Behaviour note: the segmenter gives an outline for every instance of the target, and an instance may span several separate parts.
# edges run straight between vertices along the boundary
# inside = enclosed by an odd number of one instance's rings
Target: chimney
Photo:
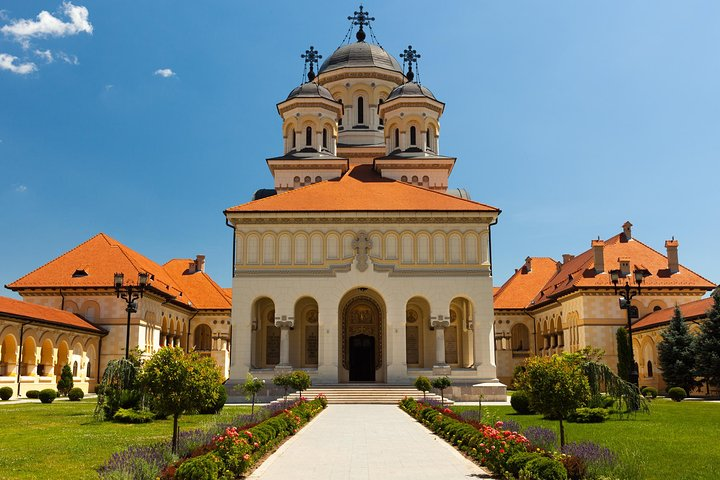
[[[524,266],[527,274],[533,270],[531,268],[532,258],[528,256],[525,260],[525,264]]]
[[[605,242],[599,239],[591,241],[591,246],[593,250],[594,255],[594,259],[595,273],[597,274],[605,272],[604,256],[604,252]]]
[[[188,267],[188,273],[191,274],[195,273],[196,269],[196,262],[194,261],[190,261]]]
[[[630,273],[630,258],[628,257],[618,257],[618,262],[620,267],[621,275],[624,276],[628,276]]]
[[[665,245],[667,251],[668,267],[671,274],[679,272],[678,250],[679,242],[673,238],[670,240],[666,240]]]
[[[623,224],[622,229],[623,227],[623,233],[625,237],[625,240],[628,241],[632,239],[632,227],[633,225],[628,221],[627,221]]]
[[[205,255],[198,255],[196,256],[195,265],[195,271],[205,272]]]
[[[575,258],[575,256],[571,254],[563,254],[562,256],[563,260],[563,264],[565,264]]]

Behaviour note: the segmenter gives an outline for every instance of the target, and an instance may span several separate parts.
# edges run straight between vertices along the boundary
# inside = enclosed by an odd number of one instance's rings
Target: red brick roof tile
[[[96,333],[104,333],[104,330],[99,328],[75,314],[57,309],[34,304],[2,296],[0,296],[0,316],[9,316],[19,318],[25,320],[36,320],[56,325],[61,326],[85,330]]]
[[[633,324],[632,331],[644,329],[648,329],[663,325],[668,324],[674,315],[675,307],[672,307],[652,312]],[[691,320],[705,317],[707,313],[714,305],[714,298],[707,298],[687,303],[679,306],[682,315],[685,320]]]

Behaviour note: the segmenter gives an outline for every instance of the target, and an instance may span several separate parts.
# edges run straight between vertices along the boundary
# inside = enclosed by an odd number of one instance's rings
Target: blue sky
[[[327,58],[340,44],[349,26],[346,18],[358,5],[348,1],[199,2],[114,0],[68,2],[5,0],[0,5],[0,238],[0,284],[7,284],[101,231],[161,263],[173,258],[207,254],[207,270],[222,286],[230,286],[231,232],[224,224],[223,209],[247,201],[256,189],[273,186],[264,159],[282,153],[281,122],[274,105],[302,80],[302,52],[312,44]],[[375,18],[374,31],[383,47],[397,56],[409,43],[421,53],[420,80],[447,104],[442,120],[441,153],[458,157],[450,186],[467,188],[474,199],[503,209],[492,235],[496,285],[502,284],[527,255],[559,257],[589,249],[591,239],[618,234],[625,219],[634,223],[634,236],[664,253],[664,241],[674,236],[680,241],[680,262],[715,282],[720,281],[718,190],[720,143],[720,1],[510,1],[394,2],[374,0],[364,4]]]

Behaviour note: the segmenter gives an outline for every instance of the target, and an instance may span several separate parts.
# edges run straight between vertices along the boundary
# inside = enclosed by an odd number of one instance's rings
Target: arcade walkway
[[[379,480],[424,479],[456,480],[474,478],[493,478],[481,468],[465,458],[443,440],[435,436],[395,405],[330,405],[327,409],[283,445],[248,478],[266,480],[309,479],[318,480],[367,479]]]

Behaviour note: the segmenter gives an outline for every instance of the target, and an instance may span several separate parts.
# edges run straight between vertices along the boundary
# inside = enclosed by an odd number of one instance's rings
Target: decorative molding
[[[444,212],[445,216],[441,217],[364,217],[315,217],[311,218],[293,217],[286,217],[264,218],[260,217],[248,218],[236,217],[232,218],[233,224],[254,225],[279,224],[315,224],[319,225],[330,224],[385,224],[390,223],[411,224],[490,224],[494,219],[494,217],[448,217],[446,212]],[[232,216],[234,212],[227,212],[228,216]],[[257,214],[261,214],[265,212],[257,212]],[[297,212],[300,213],[311,213],[309,212]]]
[[[360,272],[367,270],[368,253],[373,246],[372,241],[368,237],[367,233],[363,231],[360,231],[352,242],[352,248],[355,250],[357,263],[357,267]]]

